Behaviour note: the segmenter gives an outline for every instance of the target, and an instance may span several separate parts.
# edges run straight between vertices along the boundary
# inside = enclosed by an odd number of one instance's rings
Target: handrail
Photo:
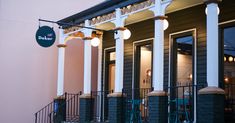
[[[41,109],[35,113],[35,123],[48,123],[49,120],[47,116],[53,109],[54,111],[54,101],[52,101],[52,102],[48,104]],[[64,95],[58,96],[61,97],[66,97],[66,93],[62,94]]]
[[[55,116],[53,115],[51,115],[56,113],[55,108],[55,103],[53,99],[53,102],[50,103],[45,106],[37,112],[35,114],[35,123],[53,123],[53,120],[55,119],[51,118]],[[65,98],[65,103],[60,104],[60,106],[56,108],[58,109],[62,108],[61,107],[66,105],[66,113],[65,112],[66,116],[68,114],[67,110],[73,110],[69,108],[74,108],[74,106],[78,107],[79,102],[78,101],[78,96],[82,94],[80,90],[80,92],[76,94],[67,93],[66,91],[62,96],[59,96]],[[77,97],[76,106],[74,103],[72,107],[68,107],[70,106],[69,103],[67,107],[66,103],[68,103],[72,100],[76,98],[74,97]]]
[[[66,103],[64,103],[57,108],[60,108],[65,105],[67,105],[65,104],[72,100],[75,99],[73,98],[82,94],[81,90],[79,93],[75,94],[69,94],[74,96],[70,97],[72,98],[66,99]],[[50,114],[55,113],[57,112],[55,110],[50,113]]]
[[[48,104],[36,112],[35,114],[41,111],[51,104],[55,102],[53,100],[52,102]],[[58,97],[64,97],[66,93],[66,92],[62,95]]]

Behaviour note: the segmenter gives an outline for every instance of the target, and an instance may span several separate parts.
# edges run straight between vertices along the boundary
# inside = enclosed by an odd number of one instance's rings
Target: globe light
[[[230,62],[234,61],[233,60],[233,57],[231,55],[228,60]]]
[[[217,8],[217,14],[219,15],[220,14],[220,10],[218,6]],[[207,15],[207,11],[208,11],[206,7],[205,12]]]
[[[235,59],[234,57],[234,61],[235,63]]]
[[[229,80],[229,78],[227,77],[225,77],[224,80],[227,84]]]
[[[91,40],[91,44],[93,47],[97,47],[100,43],[100,42],[99,38],[95,37]]]
[[[227,59],[225,56],[224,59],[225,63]]]
[[[131,37],[131,33],[129,29],[125,29],[123,32],[123,38],[126,40],[130,38]]]
[[[163,22],[164,26],[163,24],[163,29],[165,30],[169,27],[169,23],[165,18]]]

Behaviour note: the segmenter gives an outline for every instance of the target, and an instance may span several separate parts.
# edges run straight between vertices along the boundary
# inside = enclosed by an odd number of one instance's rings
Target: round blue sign
[[[42,26],[41,28],[40,26],[36,33],[36,39],[38,44],[43,47],[49,47],[53,45],[55,41],[56,37],[55,33],[53,29],[54,28],[52,28],[48,26]]]

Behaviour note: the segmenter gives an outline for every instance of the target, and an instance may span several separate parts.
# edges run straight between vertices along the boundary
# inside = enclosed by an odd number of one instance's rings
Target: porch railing
[[[123,113],[125,116],[125,122],[129,123],[130,122],[138,123],[141,122],[147,122],[148,116],[148,98],[147,94],[151,92],[154,89],[150,88],[138,88],[134,89],[123,89],[124,100],[123,104],[124,108],[124,113]]]
[[[178,84],[177,85],[168,87],[164,89],[168,91],[168,97],[169,113],[168,115],[170,123],[193,122],[194,119],[196,115],[195,114],[196,107],[197,103],[197,98],[198,92],[200,89],[205,87],[206,85]],[[151,92],[154,88],[139,88],[137,89],[123,89],[124,101],[123,106],[124,108],[125,122],[134,122],[138,123],[140,122],[144,123],[148,123],[148,98],[147,94]]]
[[[66,111],[65,115],[66,119],[64,120],[69,121],[78,121],[79,115],[79,96],[83,93],[81,92],[80,92],[76,94],[65,93],[61,96],[58,98],[64,98],[65,100],[65,102],[61,104],[57,107],[55,102],[54,101],[50,103],[46,106],[37,112],[35,114],[35,123],[55,123],[55,117],[59,115],[57,111],[65,107],[65,111]]]
[[[225,121],[226,123],[235,122],[235,84],[225,84],[224,88],[225,92]]]
[[[197,98],[198,92],[200,89],[205,87],[207,85],[194,85],[187,83],[189,84],[183,84],[177,83],[177,85],[168,87],[167,89],[168,91],[168,106],[169,112],[168,116],[169,120],[170,123],[184,123],[184,122],[188,123],[192,123],[196,117],[195,110],[197,103]]]

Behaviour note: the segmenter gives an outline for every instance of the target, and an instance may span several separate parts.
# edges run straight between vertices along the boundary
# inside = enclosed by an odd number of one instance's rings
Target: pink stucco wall
[[[48,48],[43,48],[38,45],[35,40],[35,33],[38,27],[38,18],[46,19],[57,20],[71,15],[96,4],[104,0],[29,0],[0,0],[0,123],[33,123],[34,119],[34,113],[41,108],[50,102],[56,95],[57,67],[57,56],[58,52],[56,46]],[[66,50],[65,73],[65,90],[69,92],[76,92],[82,89],[83,73],[83,44],[78,42],[70,42]],[[55,26],[56,31],[58,35],[58,32],[56,25],[48,24],[47,25]],[[94,68],[93,74],[95,74],[97,68]],[[93,78],[94,82],[97,78]]]

